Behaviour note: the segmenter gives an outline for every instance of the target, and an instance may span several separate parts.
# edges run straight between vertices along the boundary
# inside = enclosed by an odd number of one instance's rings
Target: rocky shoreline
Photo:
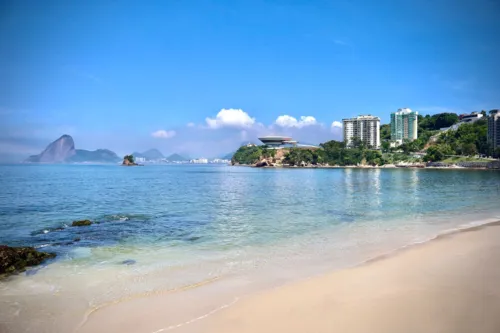
[[[481,162],[469,162],[465,165],[456,164],[434,163],[404,163],[379,165],[352,165],[342,166],[338,165],[310,164],[304,164],[296,166],[292,166],[284,164],[273,164],[263,160],[263,161],[251,165],[243,164],[232,164],[232,166],[241,166],[259,168],[270,168],[313,169],[398,169],[402,168],[421,169],[445,169],[449,170],[458,169],[483,170],[500,170],[500,161],[495,161],[487,163]]]
[[[44,261],[56,257],[55,253],[40,252],[32,247],[11,247],[4,245],[0,245],[0,278],[13,274],[25,271],[29,267],[41,264]]]

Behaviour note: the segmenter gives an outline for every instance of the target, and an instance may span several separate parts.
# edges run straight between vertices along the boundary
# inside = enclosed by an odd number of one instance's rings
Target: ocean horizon
[[[6,331],[45,332],[63,332],[79,326],[98,309],[123,300],[168,292],[183,292],[187,290],[198,299],[205,299],[199,311],[220,307],[245,294],[362,263],[393,251],[430,240],[445,233],[500,220],[500,172],[483,170],[375,169],[292,169],[282,168],[262,169],[213,165],[150,165],[140,168],[126,168],[115,165],[0,165],[0,244],[12,246],[32,246],[42,251],[57,253],[56,258],[23,273],[0,280],[0,320]],[[73,220],[91,219],[92,226],[71,227]],[[203,297],[216,292],[220,297]]]

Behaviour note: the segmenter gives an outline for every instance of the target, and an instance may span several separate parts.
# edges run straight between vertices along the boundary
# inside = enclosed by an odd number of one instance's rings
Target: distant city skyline
[[[53,0],[43,2],[29,1],[3,1],[0,15],[0,161],[37,153],[62,134],[73,135],[77,147],[91,150],[106,148],[122,154],[156,148],[165,154],[178,153],[193,156],[220,156],[235,150],[241,142],[256,141],[261,135],[288,135],[300,141],[315,144],[329,140],[342,140],[341,119],[367,114],[379,116],[383,124],[390,122],[390,113],[407,106],[421,115],[444,112],[467,113],[498,108],[500,104],[500,69],[498,65],[500,23],[496,18],[500,5],[496,1],[481,0],[473,2],[448,0],[407,2],[339,1],[233,1],[207,2],[152,1],[146,5],[135,2],[98,1],[72,2]]]

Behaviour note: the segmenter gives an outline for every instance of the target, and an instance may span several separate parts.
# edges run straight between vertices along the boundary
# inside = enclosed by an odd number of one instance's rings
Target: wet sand
[[[108,306],[90,314],[77,332],[135,332],[139,333],[180,332],[184,333],[203,332],[261,332],[378,332],[385,333],[438,332],[453,333],[485,332],[500,333],[500,225],[491,225],[456,233],[407,249],[351,269],[342,270],[255,294],[235,300],[228,297],[223,292],[200,295],[189,290],[136,299]],[[223,305],[218,308],[211,306],[215,297]],[[190,311],[195,303],[198,311]]]

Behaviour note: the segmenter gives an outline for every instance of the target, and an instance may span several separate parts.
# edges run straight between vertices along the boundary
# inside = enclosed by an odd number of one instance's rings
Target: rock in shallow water
[[[72,225],[73,227],[78,226],[89,226],[93,224],[90,220],[81,220],[77,221],[73,221]]]
[[[121,262],[121,263],[125,265],[132,265],[136,263],[136,261],[132,259],[128,259]]]
[[[29,266],[34,266],[39,264],[45,260],[51,258],[53,258],[57,255],[53,253],[40,252],[32,247],[11,247],[3,245],[0,245],[0,274],[6,274],[8,275],[17,272],[23,271]]]

